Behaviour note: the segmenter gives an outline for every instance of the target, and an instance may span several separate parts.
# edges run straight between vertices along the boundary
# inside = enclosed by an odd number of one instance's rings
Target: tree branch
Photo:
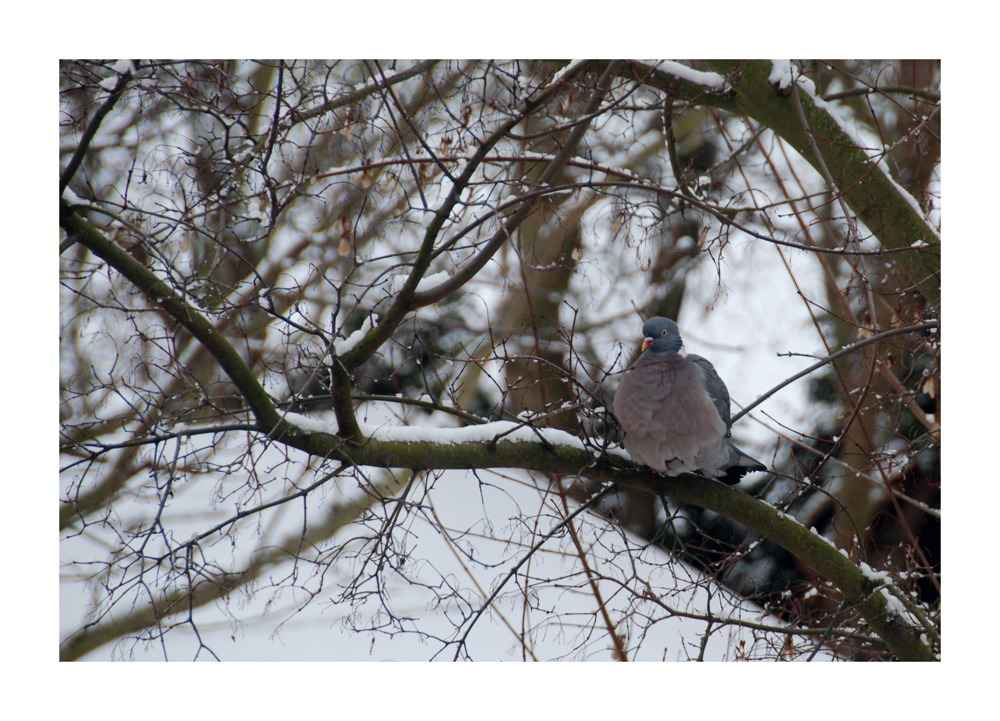
[[[745,415],[751,410],[783,388],[797,380],[842,357],[858,350],[863,347],[880,341],[893,336],[940,327],[936,320],[925,323],[889,330],[854,343],[849,344],[837,352],[822,359],[771,388],[737,413],[730,420],[730,426]]]

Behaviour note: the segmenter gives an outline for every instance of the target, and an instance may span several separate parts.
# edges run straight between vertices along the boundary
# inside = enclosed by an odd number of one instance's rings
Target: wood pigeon
[[[673,320],[655,316],[643,325],[642,355],[626,371],[613,401],[613,410],[624,432],[624,447],[632,459],[648,466],[661,475],[673,476],[698,470],[705,475],[730,485],[737,484],[746,473],[766,470],[765,466],[736,447],[729,438],[730,400],[727,388],[709,361],[701,356],[686,353],[677,325]]]

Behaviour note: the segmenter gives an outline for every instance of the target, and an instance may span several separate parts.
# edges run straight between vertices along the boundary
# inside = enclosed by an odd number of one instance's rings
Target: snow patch
[[[770,83],[783,90],[787,90],[791,85],[794,79],[791,62],[790,60],[772,60],[772,69],[768,79]]]
[[[361,327],[352,333],[345,339],[335,338],[333,342],[334,350],[337,355],[342,355],[347,353],[355,347],[378,322],[378,315],[372,314],[363,322]]]
[[[553,75],[552,80],[547,84],[550,86],[560,81],[565,74],[571,69],[583,61],[584,60],[572,60]]]
[[[89,202],[80,197],[68,186],[62,191],[62,198],[71,204],[78,205],[85,205]]]
[[[666,60],[655,62],[654,67],[668,74],[683,80],[694,83],[715,91],[724,92],[729,89],[724,76],[717,73],[697,70],[678,62]]]
[[[438,286],[448,281],[451,277],[449,273],[442,271],[425,277],[421,279],[416,288],[416,292],[426,291],[429,288]],[[396,274],[389,277],[386,282],[385,289],[391,295],[396,295],[402,290],[409,276],[408,274]]]
[[[123,74],[136,72],[131,59],[119,59],[112,66],[112,71],[120,75]]]

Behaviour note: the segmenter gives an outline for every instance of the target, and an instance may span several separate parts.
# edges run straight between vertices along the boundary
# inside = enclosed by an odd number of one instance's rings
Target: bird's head
[[[682,355],[686,355],[683,343],[677,324],[672,320],[662,317],[654,317],[644,324],[642,330],[644,337],[642,348],[643,352],[649,349],[653,354],[676,353]]]

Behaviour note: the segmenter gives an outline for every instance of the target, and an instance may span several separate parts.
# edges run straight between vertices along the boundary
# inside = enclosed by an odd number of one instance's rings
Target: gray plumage
[[[672,476],[696,471],[729,484],[737,484],[745,473],[766,470],[765,466],[738,449],[731,441],[729,428],[730,404],[728,390],[710,362],[701,356],[686,354],[676,322],[657,316],[643,325],[643,353],[625,373],[613,402],[613,410],[624,432],[623,444],[632,459],[651,468],[658,473]]]

